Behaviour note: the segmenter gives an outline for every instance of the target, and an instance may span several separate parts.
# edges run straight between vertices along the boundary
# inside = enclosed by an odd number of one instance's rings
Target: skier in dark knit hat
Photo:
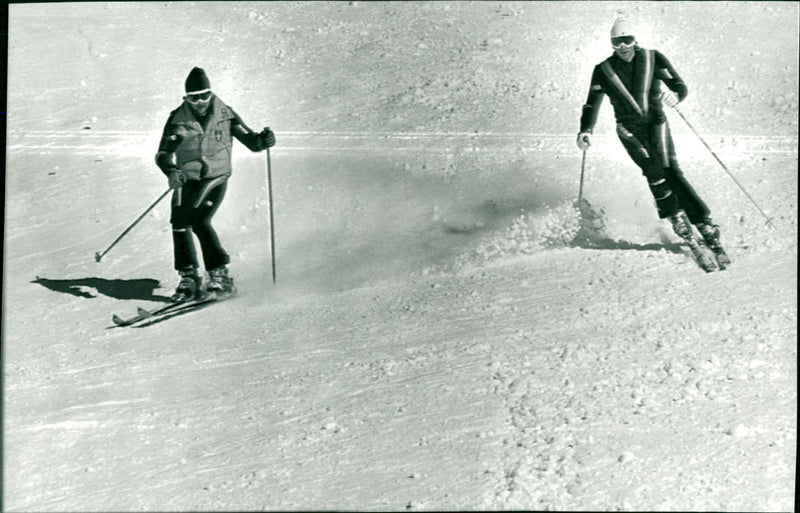
[[[227,269],[230,259],[210,222],[225,197],[228,179],[232,172],[231,161],[232,141],[234,137],[252,151],[262,151],[276,144],[274,133],[266,128],[260,132],[254,132],[244,123],[237,113],[212,92],[210,82],[203,68],[194,67],[185,81],[184,102],[170,114],[165,126],[156,157],[156,163],[168,178],[169,186],[174,189],[170,216],[174,253],[174,266],[180,276],[180,281],[172,300],[184,301],[210,293],[219,294],[231,294],[237,292]],[[192,233],[199,239],[204,266],[209,275],[209,281],[204,289]]]
[[[583,106],[577,143],[578,147],[584,151],[591,147],[593,130],[604,95],[608,96],[614,109],[618,137],[634,162],[641,168],[654,198],[659,216],[670,220],[676,234],[687,241],[693,238],[692,224],[696,227],[708,246],[716,254],[719,267],[724,268],[730,262],[721,245],[719,227],[712,222],[709,209],[688,181],[679,167],[672,138],[663,106],[673,107],[688,96],[688,88],[666,57],[657,50],[647,50],[637,44],[635,31],[629,21],[621,17],[614,22],[611,33],[612,56],[595,66],[587,99]],[[662,82],[670,91],[660,90]]]

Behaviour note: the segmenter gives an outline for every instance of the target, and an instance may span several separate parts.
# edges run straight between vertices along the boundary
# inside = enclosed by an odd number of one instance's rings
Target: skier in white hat
[[[592,133],[604,95],[608,96],[612,104],[617,124],[617,134],[632,159],[642,170],[655,200],[659,216],[670,220],[676,234],[693,243],[692,223],[697,228],[708,246],[715,254],[720,268],[727,267],[729,260],[719,241],[719,227],[712,222],[709,209],[685,177],[677,162],[675,150],[663,106],[673,107],[688,96],[688,88],[665,56],[657,50],[644,49],[637,44],[635,28],[627,19],[619,18],[613,24],[610,35],[613,54],[594,68],[587,100],[582,109],[577,145],[582,150],[587,150],[592,144]],[[662,91],[661,84],[665,85],[671,91]]]

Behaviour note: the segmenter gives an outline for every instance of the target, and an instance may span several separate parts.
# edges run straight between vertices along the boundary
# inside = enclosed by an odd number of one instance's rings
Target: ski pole
[[[586,151],[588,150],[583,150],[581,165],[580,185],[579,188],[578,204],[580,205],[582,200],[582,192],[583,188],[584,176],[586,156]]]
[[[748,192],[744,188],[712,149],[700,135],[680,110],[675,105],[673,108],[702,143],[734,182],[767,221],[766,225],[772,227],[770,228],[775,229],[774,225],[772,225],[772,221],[759,206]]]
[[[267,181],[269,205],[269,216],[270,238],[270,250],[272,269],[272,274],[273,284],[276,280],[275,246],[274,222],[273,207],[272,180],[271,169],[271,161],[270,150],[268,147],[266,150],[267,176]],[[269,131],[269,127],[265,127],[265,131]]]
[[[117,238],[106,250],[101,253],[96,251],[95,256],[95,260],[99,263],[104,255],[110,251],[118,242],[140,222],[142,218],[144,218],[171,190],[169,187],[164,193],[160,195],[156,201],[152,204],[127,228]]]

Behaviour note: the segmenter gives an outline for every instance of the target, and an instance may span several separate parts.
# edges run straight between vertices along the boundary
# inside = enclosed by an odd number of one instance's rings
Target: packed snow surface
[[[797,263],[798,3],[788,2],[236,2],[112,3],[13,4],[9,8],[8,114],[3,286],[3,509],[8,511],[564,509],[793,511],[797,420]],[[177,282],[172,266],[168,199],[160,203],[98,263],[94,259],[167,188],[153,160],[164,121],[181,102],[184,79],[194,65],[206,69],[214,91],[256,129],[270,125],[279,141],[270,153],[277,281],[272,284],[266,156],[235,144],[231,188],[215,220],[241,294],[237,298],[142,328],[109,328],[112,317],[164,304]],[[663,51],[689,85],[690,96],[678,107],[774,225],[774,230],[676,112],[668,112],[683,170],[711,207],[734,264],[724,272],[701,272],[665,222],[657,218],[646,183],[614,135],[612,106],[605,102],[586,161],[582,193],[589,204],[576,208],[582,156],[573,143],[592,68],[609,54],[608,29],[620,13],[637,21],[641,45]]]

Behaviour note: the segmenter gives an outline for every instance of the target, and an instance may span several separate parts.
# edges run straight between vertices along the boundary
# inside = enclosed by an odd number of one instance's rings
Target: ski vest
[[[209,107],[208,120],[205,131],[200,123],[194,116],[189,105],[185,103],[175,110],[169,121],[171,133],[181,137],[181,141],[175,151],[178,167],[186,176],[190,180],[210,179],[222,176],[228,176],[232,173],[231,160],[232,139],[231,130],[231,122],[235,118],[230,108],[218,98],[214,96]]]
[[[611,57],[601,63],[600,67],[606,78],[610,87],[603,87],[612,103],[617,121],[622,122],[634,120],[649,121],[662,121],[664,116],[662,108],[651,109],[652,96],[657,96],[658,92],[653,88],[655,73],[655,58],[654,51],[642,49],[636,52],[637,57],[630,83],[631,91],[626,87],[613,68],[610,62]]]

